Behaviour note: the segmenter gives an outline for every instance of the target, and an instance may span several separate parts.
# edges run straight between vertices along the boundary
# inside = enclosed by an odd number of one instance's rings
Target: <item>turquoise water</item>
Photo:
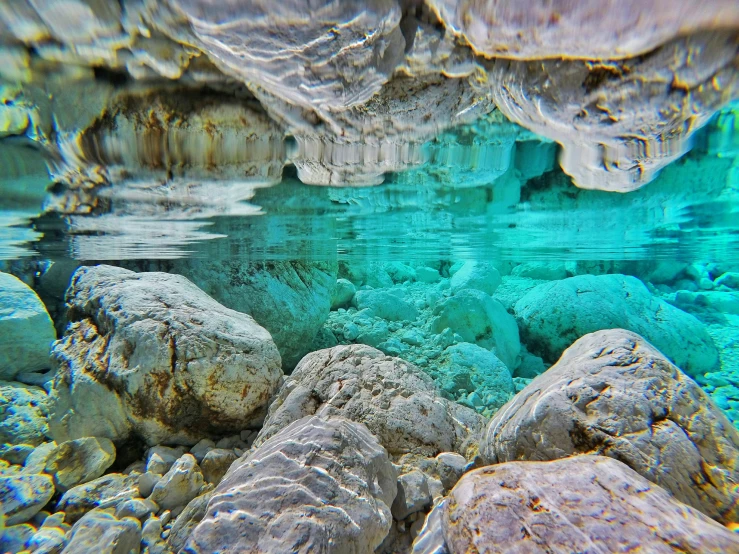
[[[546,492],[550,476],[530,463],[592,455],[619,461],[592,480],[656,494],[655,506],[690,505],[682,521],[653,507],[615,508],[620,499],[595,498],[591,515],[598,526],[614,513],[637,514],[598,536],[578,523],[582,536],[608,551],[626,551],[607,541],[627,528],[631,547],[650,552],[649,529],[678,527],[685,551],[738,552],[739,430],[739,117],[734,20],[715,28],[701,21],[658,39],[619,56],[580,56],[577,43],[544,57],[535,43],[502,47],[443,2],[337,6],[329,41],[311,41],[308,20],[291,20],[295,5],[239,19],[251,3],[216,6],[192,1],[147,8],[140,22],[160,21],[144,34],[116,2],[69,2],[91,21],[83,32],[34,16],[30,4],[0,4],[0,239],[0,552],[92,552],[105,528],[130,552],[463,552],[443,517],[458,517],[481,533],[480,551],[509,539],[489,537],[495,528],[555,529],[555,520],[532,524],[516,510],[487,519],[468,503],[473,485],[484,500],[501,492],[480,477],[486,471],[514,471],[499,478],[542,485],[525,499],[533,513],[577,510]],[[316,62],[333,41],[344,45],[327,66]],[[283,38],[293,46],[266,55]],[[228,29],[230,16],[250,33]],[[372,56],[351,57],[360,43]],[[375,29],[353,36],[353,24]],[[574,495],[593,492],[578,482]]]

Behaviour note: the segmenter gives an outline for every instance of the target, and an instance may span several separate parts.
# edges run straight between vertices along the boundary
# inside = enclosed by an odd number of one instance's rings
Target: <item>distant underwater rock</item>
[[[702,323],[691,315],[650,294],[642,282],[633,276],[615,275],[581,275],[558,281],[540,284],[515,303],[514,312],[521,331],[522,340],[530,351],[551,362],[557,359],[567,347],[583,335],[604,329],[621,328],[630,330],[643,336],[688,374],[694,376],[710,371],[717,366],[719,359],[717,349]]]
[[[492,296],[497,288],[501,283],[501,276],[498,270],[491,264],[473,261],[466,261],[454,274],[450,279],[450,287],[453,293],[455,293],[461,290],[470,289],[478,290]]]
[[[205,517],[194,529],[182,551],[189,554],[209,552],[333,552],[372,553],[387,535],[392,522],[390,508],[396,495],[396,473],[385,450],[363,424],[340,417],[312,416],[294,421],[234,464],[209,501]]]
[[[669,492],[647,480],[619,461],[602,456],[578,456],[550,462],[508,462],[479,469],[465,475],[445,500],[435,506],[413,548],[413,554],[484,552],[620,552],[634,549],[663,554],[675,553],[734,552],[739,550],[739,536],[696,510],[675,499]]]
[[[312,353],[305,357],[283,384],[271,405],[263,428],[254,444],[259,446],[293,421],[309,415],[341,416],[366,425],[393,457],[411,453],[433,456],[441,452],[455,451],[464,454],[469,441],[480,431],[484,419],[472,410],[443,398],[430,377],[415,366],[398,358],[390,357],[371,347],[364,345],[336,346],[336,347]]]
[[[66,440],[86,436],[106,437],[118,441],[135,434],[151,445],[166,442],[193,444],[205,435],[243,429],[261,420],[267,402],[282,379],[279,354],[269,334],[249,316],[224,307],[181,276],[162,273],[138,273],[109,266],[81,267],[74,275],[67,296],[70,323],[63,338],[53,347],[53,356],[59,367],[51,394],[50,432],[56,440]]]
[[[49,367],[49,354],[51,343],[57,338],[53,324],[45,306],[33,290],[13,275],[0,272],[0,379],[12,380],[17,373],[43,370]]]
[[[481,455],[489,464],[518,460],[552,460],[580,453],[610,456],[628,465],[639,474],[669,491],[679,500],[724,523],[739,523],[739,506],[736,502],[736,488],[739,483],[739,433],[700,387],[640,336],[621,328],[592,333],[581,338],[568,348],[557,363],[533,381],[496,414],[487,427],[480,448]]]
[[[416,308],[413,304],[408,302],[399,294],[393,294],[398,291],[392,290],[361,290],[357,291],[354,297],[354,301],[359,310],[369,309],[375,316],[388,321],[415,321],[418,316],[418,312]]]

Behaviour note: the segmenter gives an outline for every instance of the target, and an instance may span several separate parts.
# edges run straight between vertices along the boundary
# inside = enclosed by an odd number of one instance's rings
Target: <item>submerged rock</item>
[[[549,361],[555,361],[569,345],[582,336],[602,329],[623,328],[642,335],[692,377],[714,369],[719,361],[718,352],[704,325],[694,317],[651,295],[642,282],[636,278],[622,275],[581,275],[567,279],[541,284],[522,297],[514,306],[516,318],[521,329],[522,339],[529,350]]]
[[[500,274],[496,268],[490,264],[471,261],[467,261],[451,276],[450,283],[451,290],[456,293],[461,290],[468,289],[478,290],[492,296],[497,288],[501,283],[501,278]]]
[[[193,531],[183,551],[187,553],[226,551],[271,552],[339,552],[372,553],[388,533],[392,522],[390,507],[396,494],[396,473],[384,449],[363,425],[338,417],[322,417],[314,416],[293,422],[250,454],[237,461],[213,494],[204,519]]]
[[[49,352],[51,344],[57,337],[50,317],[43,303],[33,290],[13,275],[0,272],[0,380],[12,380],[17,373],[42,370],[49,367]]]
[[[83,267],[75,273],[67,297],[71,322],[62,339],[54,346],[53,355],[59,367],[53,386],[50,431],[55,440],[66,440],[83,436],[95,436],[121,440],[133,434],[152,444],[167,442],[194,443],[205,434],[244,429],[260,419],[265,405],[279,383],[282,375],[279,355],[270,335],[249,316],[223,307],[182,276],[159,273],[140,273],[107,266]]]
[[[629,331],[614,329],[589,334],[575,342],[555,365],[535,379],[491,420],[481,441],[480,454],[489,464],[518,460],[551,460],[579,453],[597,454],[612,457],[626,464],[641,475],[671,492],[675,497],[723,523],[739,522],[739,511],[735,491],[739,481],[739,433],[701,388],[641,337]]]
[[[380,351],[365,345],[337,346],[307,355],[287,379],[271,405],[263,428],[254,444],[259,446],[289,424],[308,415],[341,416],[366,425],[393,457],[413,453],[431,456],[446,451],[458,451],[464,455],[468,440],[478,434],[484,419],[473,411],[443,398],[439,393],[431,378],[415,366],[398,358],[386,356]]]
[[[623,464],[610,458],[597,456],[578,456],[552,462],[510,462],[479,469],[465,475],[456,486],[448,498],[434,508],[414,546],[414,554],[484,552],[621,552],[635,549],[657,553],[733,552],[739,550],[739,536],[701,513],[678,501],[662,488],[651,483]]]

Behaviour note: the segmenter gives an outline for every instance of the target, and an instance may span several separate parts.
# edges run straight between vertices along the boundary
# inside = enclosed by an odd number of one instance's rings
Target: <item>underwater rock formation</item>
[[[267,402],[281,381],[280,357],[270,335],[249,316],[223,307],[183,277],[164,273],[137,273],[108,266],[83,267],[74,274],[67,296],[70,323],[63,338],[53,347],[53,356],[59,366],[51,395],[50,431],[57,440],[91,436],[122,440],[133,434],[152,445],[167,441],[193,444],[205,434],[242,429],[260,420]]]
[[[515,303],[514,310],[524,343],[530,351],[551,362],[555,361],[567,347],[585,334],[604,329],[625,328],[643,336],[689,375],[694,376],[713,370],[719,364],[718,352],[704,325],[693,316],[652,295],[640,280],[630,276],[614,275],[582,275],[538,285]]]
[[[254,445],[259,446],[289,424],[308,415],[340,416],[367,426],[391,456],[396,457],[409,453],[433,456],[441,452],[455,451],[464,454],[469,443],[480,431],[485,420],[473,411],[443,398],[439,393],[431,378],[412,364],[398,358],[390,357],[371,347],[363,345],[350,345],[331,348],[312,353],[305,357],[286,380],[271,404],[264,425]]]
[[[639,474],[669,491],[677,498],[719,521],[726,523],[739,521],[739,508],[734,491],[739,481],[739,434],[702,389],[641,337],[629,331],[615,329],[592,333],[581,338],[568,348],[557,363],[533,381],[495,415],[487,427],[480,448],[481,455],[489,464],[518,460],[551,460],[579,453],[597,454],[612,457],[628,465]]]
[[[730,530],[677,500],[662,488],[651,483],[625,465],[611,458],[596,456],[578,456],[552,462],[509,462],[476,470],[465,475],[456,486],[448,498],[436,505],[414,545],[413,554],[484,552],[593,552],[602,551],[615,552],[637,549],[657,553],[733,552],[739,550],[739,537]]]
[[[391,525],[390,507],[396,495],[396,474],[386,452],[364,425],[339,417],[313,416],[294,421],[248,455],[236,461],[209,501],[205,518],[193,531],[183,551],[190,554],[221,551],[277,552],[298,551],[372,553],[385,537]]]

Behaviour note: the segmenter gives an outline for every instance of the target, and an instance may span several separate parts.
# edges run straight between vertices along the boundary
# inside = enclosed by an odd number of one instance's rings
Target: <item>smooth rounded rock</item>
[[[77,485],[91,481],[103,475],[106,469],[112,465],[115,460],[116,452],[114,445],[109,439],[88,437],[59,444],[50,454],[46,460],[45,472],[53,476],[56,489],[64,492]]]
[[[359,310],[370,309],[374,315],[387,321],[414,321],[418,316],[418,312],[415,306],[398,295],[394,294],[392,290],[359,290],[354,297],[354,302]]]
[[[451,276],[450,283],[451,290],[455,293],[462,290],[469,289],[478,290],[492,296],[502,280],[499,271],[493,266],[487,263],[472,261],[467,261]]]

